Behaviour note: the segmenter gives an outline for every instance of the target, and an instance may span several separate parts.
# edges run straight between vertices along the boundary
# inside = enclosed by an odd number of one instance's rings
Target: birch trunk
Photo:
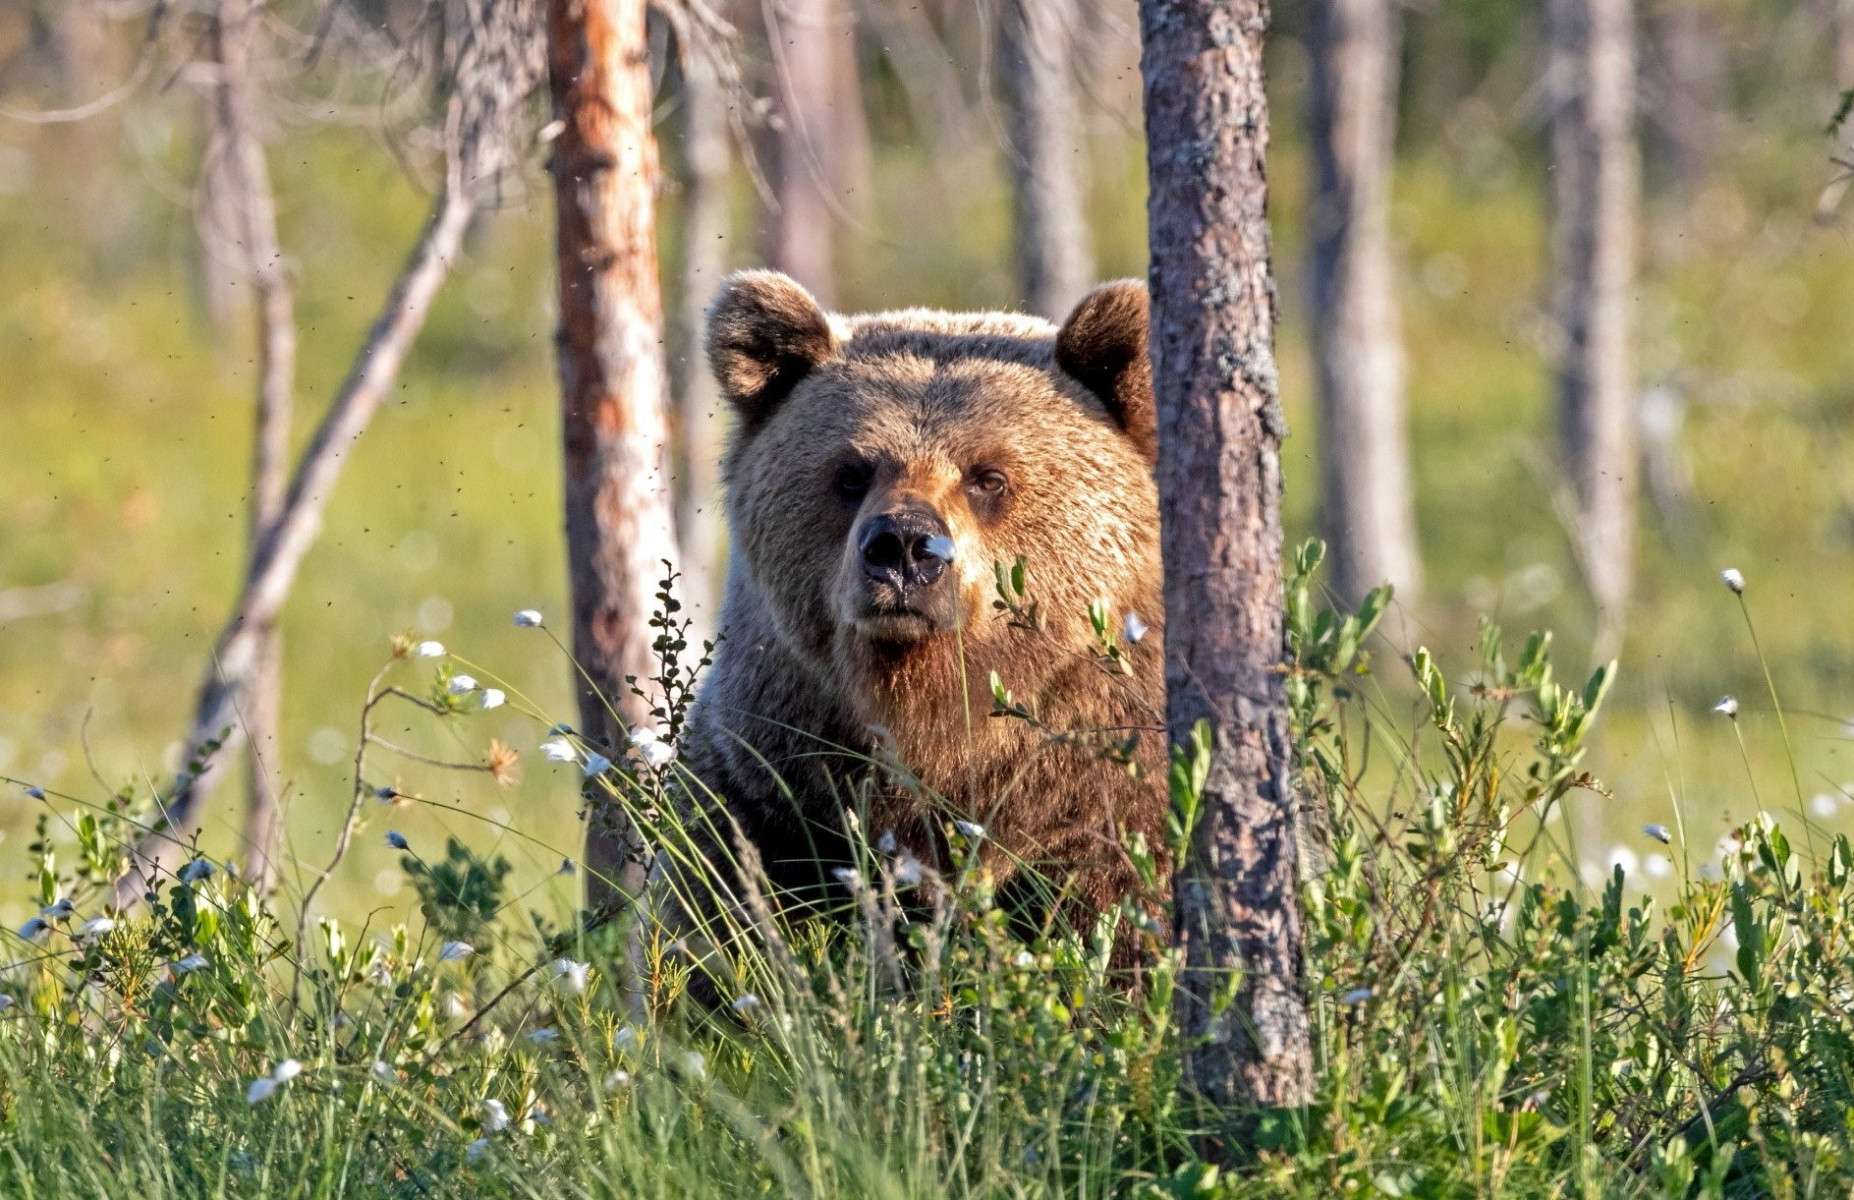
[[[654,141],[645,0],[548,0],[548,54],[554,115],[564,126],[554,146],[560,317],[558,360],[561,381],[566,520],[575,656],[596,687],[579,686],[581,729],[587,737],[617,746],[628,728],[651,725],[650,700],[634,694],[630,678],[647,691],[659,671],[649,620],[659,606],[654,593],[678,559],[673,527],[665,404],[666,382],[654,206],[659,164]],[[586,857],[592,905],[634,893],[643,876],[632,833],[619,812],[593,812]]]
[[[689,601],[698,636],[711,636],[719,615],[722,535],[719,466],[724,428],[719,397],[706,366],[703,345],[706,307],[716,294],[728,264],[729,182],[732,159],[726,90],[714,64],[698,46],[682,48],[684,96],[683,262],[675,377],[679,431],[676,529],[682,553],[683,593]]]
[[[1309,212],[1311,322],[1319,399],[1322,533],[1331,546],[1332,586],[1344,601],[1355,602],[1372,588],[1389,581],[1403,598],[1414,598],[1422,576],[1416,533],[1405,390],[1405,365],[1400,336],[1389,216],[1395,130],[1398,50],[1396,0],[1316,0],[1312,7],[1311,140],[1316,169],[1316,191]]]
[[[1580,565],[1598,610],[1602,637],[1613,638],[1621,629],[1632,585],[1637,468],[1634,433],[1633,324],[1639,173],[1635,131],[1634,15],[1630,0],[1548,0],[1550,135],[1553,193],[1554,309],[1561,345],[1557,383],[1563,448],[1574,502],[1573,534]]]
[[[860,100],[850,19],[836,0],[787,0],[782,9],[769,15],[768,30],[778,82],[779,106],[772,181],[777,207],[773,222],[771,255],[774,265],[799,281],[827,308],[837,303],[834,233],[838,218],[860,204],[867,189],[868,134]]]
[[[1274,304],[1265,164],[1268,124],[1262,49],[1269,17],[1266,0],[1140,0],[1150,191],[1152,353],[1159,432],[1158,467],[1167,624],[1168,733],[1173,744],[1188,743],[1198,722],[1208,723],[1213,739],[1202,815],[1175,875],[1175,936],[1187,960],[1176,999],[1189,1087],[1219,1110],[1306,1104],[1311,1068],[1294,802],[1288,786],[1288,726],[1280,664],[1283,656],[1280,413],[1273,343]],[[1240,972],[1234,1003],[1220,1010],[1214,998]]]
[[[1014,206],[1014,245],[1021,295],[1030,310],[1059,322],[1094,281],[1094,264],[1085,212],[1085,165],[1072,40],[1079,16],[1074,0],[1004,0],[999,17],[999,51],[1008,115],[1009,142],[1007,156]]]

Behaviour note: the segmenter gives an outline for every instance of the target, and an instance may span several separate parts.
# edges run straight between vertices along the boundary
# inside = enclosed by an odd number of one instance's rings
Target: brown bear
[[[1163,856],[1163,632],[1146,289],[1136,282],[1106,284],[1087,296],[1059,329],[1033,316],[912,310],[860,316],[827,314],[798,283],[776,272],[748,271],[729,278],[709,311],[708,361],[737,418],[723,466],[731,551],[718,647],[683,734],[683,765],[720,804],[753,847],[771,880],[788,895],[840,888],[829,868],[848,862],[845,807],[873,758],[901,762],[912,779],[863,791],[862,836],[942,865],[949,821],[982,825],[981,852],[1001,885],[1034,878],[1082,931],[1138,883],[1123,841],[1138,833]],[[1025,560],[1036,619],[997,607],[996,565]],[[1122,648],[1122,663],[1105,657],[1088,610],[1100,601]],[[1035,720],[993,716],[992,673]]]

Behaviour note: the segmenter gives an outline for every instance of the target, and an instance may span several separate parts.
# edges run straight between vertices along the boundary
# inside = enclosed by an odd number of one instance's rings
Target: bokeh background
[[[1588,868],[1640,867],[1645,888],[1668,871],[1639,829],[1682,810],[1697,859],[1729,825],[1763,808],[1854,831],[1854,210],[1836,204],[1833,70],[1822,5],[1801,0],[1693,0],[1643,8],[1644,207],[1637,357],[1658,486],[1644,502],[1639,581],[1614,694],[1590,760],[1613,794],[1581,796],[1573,819]],[[53,125],[0,115],[0,775],[85,799],[166,786],[211,641],[231,600],[244,550],[252,358],[247,339],[213,321],[191,205],[203,135],[202,100],[185,76],[155,73],[85,121]],[[516,785],[404,766],[398,785],[434,803],[373,811],[325,903],[348,917],[407,908],[412,894],[379,834],[392,827],[433,855],[451,833],[515,862],[514,890],[540,905],[573,903],[579,885],[556,870],[577,849],[576,776],[535,753],[548,721],[571,717],[567,662],[543,633],[510,626],[517,607],[564,617],[550,191],[538,157],[478,227],[388,406],[361,443],[286,612],[284,743],[266,769],[287,804],[286,862],[323,863],[347,801],[359,705],[396,632],[438,639],[518,702],[453,722],[410,720],[392,736],[427,754],[478,759],[493,736],[523,752]],[[1561,674],[1582,677],[1596,625],[1551,498],[1557,472],[1544,280],[1547,182],[1538,105],[1537,6],[1509,0],[1474,0],[1407,11],[1394,213],[1427,594],[1390,615],[1376,655],[1392,720],[1405,692],[1397,654],[1428,644],[1458,679],[1473,669],[1479,619],[1556,631]],[[873,152],[870,198],[836,228],[841,307],[1016,307],[1000,132],[978,8],[935,7],[976,133],[962,144],[920,136],[875,33],[858,44]],[[297,426],[305,435],[334,389],[427,207],[427,184],[352,77],[324,112],[306,67],[300,104],[275,112],[269,139],[284,241],[298,278],[302,349]],[[1302,284],[1306,65],[1299,6],[1279,4],[1271,61],[1273,198],[1288,439],[1288,525],[1295,540],[1314,528],[1315,439]],[[1104,3],[1091,19],[1085,98],[1092,234],[1103,278],[1144,273],[1144,166],[1132,6]],[[18,115],[105,93],[134,72],[140,16],[96,8],[84,78],[73,83],[41,44],[62,6],[0,3],[0,103]],[[17,925],[29,903],[24,846],[45,810],[16,782],[0,790],[0,880],[0,920]],[[663,95],[663,278],[672,314],[680,287],[673,86]],[[1703,98],[1667,84],[1671,37],[1699,11],[1712,73]],[[1741,568],[1764,654],[1789,714],[1799,796],[1747,627],[1718,570]],[[746,172],[737,179],[730,260],[755,265],[767,217]],[[203,836],[211,852],[237,857],[241,796],[233,783],[216,796]],[[1710,709],[1726,693],[1743,703],[1737,728]],[[686,353],[688,331],[670,328],[672,355]],[[396,668],[421,687],[430,663]]]

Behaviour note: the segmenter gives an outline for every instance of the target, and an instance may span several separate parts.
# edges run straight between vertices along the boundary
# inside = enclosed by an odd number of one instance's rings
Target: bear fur
[[[799,284],[777,272],[745,271],[728,279],[708,313],[709,363],[737,418],[723,466],[731,549],[718,648],[683,731],[682,764],[697,781],[690,805],[725,804],[704,818],[717,841],[745,837],[772,882],[787,896],[845,897],[830,868],[848,862],[846,807],[861,807],[862,835],[941,867],[949,821],[983,824],[982,856],[1001,887],[1031,879],[1083,931],[1139,884],[1123,841],[1139,833],[1164,864],[1163,627],[1146,289],[1132,281],[1105,285],[1086,297],[1060,329],[1036,317],[1002,313],[955,314],[921,309],[860,316],[827,314]],[[995,566],[1026,559],[1035,624],[998,611]],[[1117,636],[1132,613],[1144,636],[1122,643],[1130,674],[1103,659],[1087,611],[1099,600]],[[993,672],[1038,722],[991,716]],[[1136,733],[1139,778],[1102,751]]]

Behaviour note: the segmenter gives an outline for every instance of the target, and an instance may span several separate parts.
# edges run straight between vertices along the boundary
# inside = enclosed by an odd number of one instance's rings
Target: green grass
[[[1180,1082],[1183,1045],[1170,1017],[1179,960],[1153,932],[1137,978],[1108,970],[1115,922],[1141,919],[1136,900],[1092,930],[1022,929],[996,907],[981,833],[947,827],[952,857],[937,873],[858,840],[861,864],[831,919],[795,923],[759,875],[698,871],[694,885],[735,899],[696,936],[651,925],[664,899],[609,926],[539,913],[495,859],[411,836],[399,865],[420,900],[417,915],[293,926],[225,870],[161,880],[154,908],[105,929],[89,926],[146,804],[78,807],[74,855],[35,841],[36,904],[68,899],[75,911],[10,941],[0,1017],[0,1194],[12,1196],[1133,1197],[1729,1197],[1842,1195],[1854,1182],[1853,850],[1844,836],[1805,852],[1767,817],[1744,826],[1723,856],[1685,845],[1672,903],[1659,906],[1620,870],[1594,891],[1562,869],[1577,858],[1557,812],[1606,802],[1584,763],[1608,680],[1558,682],[1546,639],[1515,643],[1488,626],[1470,666],[1480,684],[1460,690],[1426,650],[1416,655],[1417,724],[1406,727],[1360,646],[1374,622],[1319,613],[1309,552],[1288,584],[1296,773],[1325,833],[1304,891],[1316,1062],[1309,1108],[1268,1114],[1236,1163],[1212,1167],[1195,1149],[1233,1115],[1200,1108]],[[464,729],[486,716],[447,697],[448,662],[390,660],[382,679],[411,696],[376,710],[367,763],[399,724]],[[629,757],[587,787],[627,811],[671,858],[693,845],[663,790],[675,779]],[[1367,754],[1395,759],[1399,783],[1361,788]],[[683,989],[696,970],[713,978],[720,1011],[690,1003]]]

